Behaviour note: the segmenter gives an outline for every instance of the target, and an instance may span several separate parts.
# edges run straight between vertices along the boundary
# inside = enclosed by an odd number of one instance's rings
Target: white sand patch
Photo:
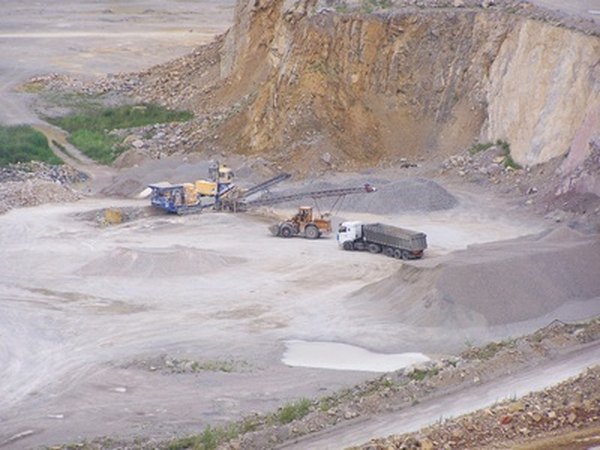
[[[389,372],[423,362],[430,361],[428,357],[421,353],[384,354],[372,352],[363,348],[341,343],[329,342],[310,342],[298,340],[290,340],[285,342],[287,348],[281,361],[290,366],[319,368],[341,370],[365,371],[374,372]]]

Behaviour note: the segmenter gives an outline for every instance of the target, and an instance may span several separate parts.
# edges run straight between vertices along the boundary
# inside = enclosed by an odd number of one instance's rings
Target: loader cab
[[[312,222],[313,211],[311,206],[300,206],[298,212],[294,218],[294,221],[300,224],[305,224],[311,222]]]

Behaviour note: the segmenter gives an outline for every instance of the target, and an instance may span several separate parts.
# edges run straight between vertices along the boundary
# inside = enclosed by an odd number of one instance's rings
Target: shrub
[[[276,417],[279,423],[286,424],[298,419],[301,419],[309,413],[311,404],[310,400],[306,399],[300,399],[299,401],[293,402],[282,407],[278,413]]]

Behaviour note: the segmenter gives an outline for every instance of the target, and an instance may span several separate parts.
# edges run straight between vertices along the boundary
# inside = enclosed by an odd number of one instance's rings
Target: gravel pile
[[[564,228],[545,235],[472,246],[463,251],[455,252],[452,260],[444,262],[433,268],[402,267],[396,274],[362,288],[348,299],[348,308],[367,300],[375,308],[381,308],[397,316],[398,322],[427,327],[438,327],[458,333],[470,327],[486,326],[507,327],[515,326],[531,328],[552,318],[573,319],[564,315],[575,314],[591,317],[600,311],[600,286],[597,275],[600,264],[600,241]],[[415,278],[415,271],[419,271],[417,281],[406,282]]]
[[[28,206],[35,206],[48,203],[77,201],[81,196],[70,187],[71,183],[82,182],[89,178],[85,174],[65,165],[55,166],[33,161],[32,162],[12,164],[6,167],[0,168],[0,215],[14,208]]]
[[[0,183],[0,215],[14,208],[28,206],[36,206],[47,203],[57,203],[77,201],[81,196],[67,186],[57,182],[38,179],[29,179],[25,181],[11,181]]]
[[[375,193],[365,194],[347,195],[334,206],[342,211],[381,214],[399,214],[407,212],[421,212],[425,213],[434,211],[450,209],[458,205],[458,200],[450,193],[436,182],[420,178],[395,181],[376,179],[356,179],[347,181],[327,182],[317,182],[294,189],[290,189],[270,194],[274,196],[333,189],[348,187],[361,187],[368,183],[377,188]],[[312,204],[312,198],[308,195],[305,199],[277,204],[276,206],[295,208],[300,203]],[[318,199],[320,209],[326,211],[333,207],[337,197]]]
[[[32,161],[30,162],[13,164],[0,168],[0,182],[13,181],[22,181],[35,179],[56,182],[63,184],[68,184],[86,181],[88,177],[86,174],[66,165],[51,165],[41,162]]]

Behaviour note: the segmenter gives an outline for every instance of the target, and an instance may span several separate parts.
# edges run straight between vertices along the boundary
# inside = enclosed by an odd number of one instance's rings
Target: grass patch
[[[202,434],[183,438],[172,441],[166,447],[167,450],[185,450],[189,449],[196,450],[214,450],[221,444],[239,436],[239,432],[235,424],[232,424],[226,427],[217,427],[213,428],[207,425]]]
[[[91,158],[103,164],[111,164],[125,149],[120,138],[109,133],[114,130],[138,127],[160,123],[189,121],[193,116],[189,111],[171,111],[161,106],[149,104],[151,105],[128,105],[115,108],[100,108],[89,105],[81,108],[81,112],[58,118],[47,118],[49,122],[65,130],[70,133],[69,140],[84,153]]]
[[[328,397],[324,397],[320,399],[319,404],[319,410],[323,412],[325,412],[329,410],[337,405],[337,401],[333,398],[329,396]]]
[[[295,401],[284,406],[280,409],[276,415],[277,421],[281,424],[286,424],[291,422],[302,418],[308,414],[310,410],[311,401],[305,398]]]
[[[22,162],[39,161],[55,165],[61,164],[64,162],[56,156],[49,147],[47,139],[45,135],[39,131],[29,126],[0,126],[0,166]]]
[[[497,342],[492,342],[483,347],[473,347],[463,352],[462,356],[468,359],[488,360],[495,356],[499,351],[505,348],[509,347],[513,347],[515,343],[513,340],[509,340],[505,341]]]
[[[43,91],[44,91],[45,87],[43,82],[37,81],[33,81],[25,83],[18,87],[19,92],[30,93],[39,93]]]
[[[439,373],[439,369],[437,368],[434,368],[430,369],[416,369],[413,371],[408,375],[411,380],[420,381],[424,380],[425,378],[437,375]]]
[[[499,139],[495,142],[477,143],[470,147],[468,151],[471,156],[486,150],[494,146],[499,147],[502,151],[504,158],[502,163],[505,167],[509,167],[513,169],[522,169],[522,166],[515,162],[512,157],[510,153],[510,144],[506,141]]]
[[[474,155],[490,148],[495,145],[493,142],[488,142],[484,143],[479,143],[475,144],[468,149],[468,151],[470,155]]]
[[[229,373],[234,372],[236,368],[235,361],[230,361],[216,360],[214,361],[209,361],[199,362],[195,361],[191,363],[191,370],[194,372],[210,371],[211,372],[222,372]]]

